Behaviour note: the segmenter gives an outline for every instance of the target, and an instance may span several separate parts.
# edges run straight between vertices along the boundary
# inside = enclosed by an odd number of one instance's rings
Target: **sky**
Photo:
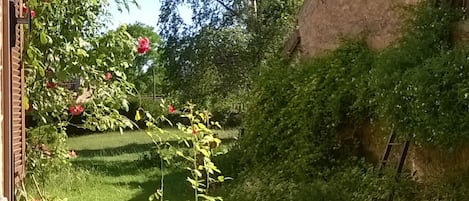
[[[130,11],[123,9],[122,13],[118,11],[117,6],[114,0],[110,0],[111,5],[110,10],[113,17],[113,25],[108,26],[110,29],[114,29],[123,24],[130,24],[138,22],[158,28],[157,24],[158,20],[160,5],[161,5],[160,0],[137,0],[140,7],[140,9],[134,5],[130,5]],[[188,7],[182,6],[178,8],[183,19],[186,23],[191,21],[192,13]]]

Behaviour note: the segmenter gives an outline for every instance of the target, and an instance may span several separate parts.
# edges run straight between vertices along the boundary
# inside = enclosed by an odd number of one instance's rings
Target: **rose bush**
[[[99,33],[104,30],[107,17],[107,2],[90,0],[70,1],[51,0],[53,1],[31,0],[22,9],[26,11],[30,10],[33,18],[31,33],[26,33],[24,57],[26,86],[25,107],[35,123],[29,126],[27,133],[28,176],[45,180],[47,176],[67,166],[67,159],[76,156],[75,152],[69,152],[65,142],[67,136],[66,129],[69,125],[92,130],[121,130],[126,127],[134,127],[134,123],[120,114],[118,110],[128,110],[128,96],[133,94],[134,87],[132,83],[128,82],[124,72],[126,68],[130,68],[135,56],[141,48],[144,54],[148,49],[149,41],[140,42],[128,34],[125,25],[105,33]],[[83,122],[73,124],[69,121],[75,116],[80,116]]]
[[[74,116],[77,116],[81,115],[84,110],[84,109],[81,105],[78,105],[74,106],[70,106],[69,109],[70,114]]]
[[[108,72],[105,74],[105,80],[108,81],[112,79],[112,73]]]

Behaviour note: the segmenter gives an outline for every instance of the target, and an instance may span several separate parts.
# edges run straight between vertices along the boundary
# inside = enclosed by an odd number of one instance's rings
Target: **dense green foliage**
[[[242,102],[243,96],[250,87],[253,76],[257,75],[258,69],[261,63],[273,58],[275,53],[281,48],[289,32],[293,28],[296,12],[302,2],[301,0],[249,1],[224,1],[214,0],[204,1],[164,0],[161,7],[160,24],[160,34],[164,42],[162,54],[162,58],[170,85],[167,92],[182,102],[190,101],[210,109],[212,111],[224,110],[232,104]],[[178,8],[182,6],[189,7],[192,11],[192,22],[187,24],[182,21]]]
[[[427,144],[436,145],[442,148],[455,148],[469,139],[467,120],[469,116],[467,103],[469,84],[467,75],[469,64],[467,57],[468,49],[464,44],[455,45],[451,34],[454,24],[460,19],[459,11],[446,7],[435,8],[426,3],[409,9],[408,22],[402,38],[394,45],[380,52],[371,51],[362,40],[345,42],[341,47],[322,56],[296,64],[283,61],[269,64],[261,70],[259,78],[255,80],[253,89],[250,94],[250,103],[244,121],[248,132],[241,139],[239,151],[243,157],[241,162],[247,170],[239,175],[240,179],[234,186],[234,191],[243,193],[233,193],[233,200],[312,200],[369,200],[389,194],[390,185],[394,185],[391,178],[381,177],[357,159],[362,157],[355,131],[368,122],[382,122],[386,130],[394,128],[401,137],[412,136],[416,144]],[[421,189],[415,184],[405,182],[396,186],[398,194],[397,200],[429,200],[439,198],[446,200],[454,200],[465,194],[467,190],[447,194],[449,187]],[[462,182],[455,182],[454,187],[462,190],[466,184]],[[262,167],[262,171],[252,171]]]
[[[65,168],[70,156],[65,143],[67,137],[66,128],[70,126],[102,131],[120,129],[134,126],[131,120],[121,115],[118,111],[128,109],[128,95],[133,93],[133,84],[127,81],[125,70],[130,67],[135,57],[137,41],[128,34],[125,26],[103,33],[99,32],[104,29],[107,16],[107,1],[84,0],[80,1],[60,1],[56,0],[44,1],[31,0],[27,2],[27,6],[36,13],[32,23],[32,31],[25,34],[25,46],[24,57],[26,80],[25,110],[34,122],[28,125],[27,135],[28,179],[38,180],[43,182],[58,169]],[[71,122],[72,119],[79,119],[79,122]],[[46,200],[48,195],[43,195],[42,199]],[[124,0],[122,5],[126,5],[128,1]]]
[[[368,107],[364,97],[370,97],[366,90],[368,75],[366,74],[370,69],[373,54],[361,43],[353,43],[346,47],[337,50],[326,57],[313,60],[299,66],[287,66],[279,65],[261,73],[262,75],[253,91],[253,98],[245,120],[248,133],[243,139],[242,145],[246,157],[260,163],[275,160],[280,158],[296,166],[284,171],[291,171],[299,176],[319,173],[323,175],[323,171],[312,171],[320,167],[334,165],[342,158],[349,156],[342,149],[336,133],[348,123],[360,123],[355,118],[367,113]]]
[[[416,18],[412,20],[409,26],[413,27],[397,45],[379,53],[369,50],[364,42],[347,42],[341,47],[324,56],[292,66],[284,63],[275,64],[261,72],[262,76],[256,80],[246,121],[246,125],[249,131],[242,144],[246,146],[246,151],[254,161],[265,161],[280,157],[292,161],[301,160],[310,161],[299,168],[311,167],[311,163],[319,159],[330,161],[338,156],[330,155],[326,157],[322,154],[331,154],[340,147],[339,138],[340,131],[346,127],[350,129],[357,128],[349,125],[356,125],[372,119],[383,119],[397,127],[401,135],[414,134],[417,142],[441,145],[454,145],[465,137],[468,130],[463,122],[468,116],[464,100],[465,88],[469,87],[463,80],[467,80],[464,66],[469,66],[466,56],[467,49],[463,47],[453,47],[449,38],[451,27],[458,18],[451,9],[436,9],[426,6],[422,6],[415,11]]]
[[[242,183],[239,185],[227,185],[230,190],[229,196],[224,200],[231,201],[243,200],[246,201],[299,201],[322,200],[345,201],[366,201],[375,199],[386,200],[394,187],[400,193],[395,196],[395,200],[403,201],[414,200],[412,196],[413,191],[409,190],[411,186],[412,182],[407,181],[397,185],[392,178],[378,176],[378,174],[370,168],[365,166],[359,167],[341,167],[341,171],[326,178],[319,178],[312,181],[300,181],[296,179],[292,179],[289,175],[281,171],[276,171],[272,172],[273,167],[269,166],[265,167],[252,169],[253,171],[244,173],[242,177],[236,179],[237,184]]]
[[[371,73],[372,79],[372,85],[375,89],[374,95],[375,99],[370,99],[378,105],[377,113],[379,117],[394,125],[401,135],[410,135],[419,143],[426,143],[449,147],[457,146],[459,142],[467,141],[469,136],[467,132],[469,124],[465,123],[467,119],[467,106],[465,94],[469,85],[467,85],[467,67],[469,63],[465,54],[468,50],[464,44],[453,45],[452,32],[455,23],[461,16],[458,10],[447,8],[436,9],[430,6],[422,6],[413,10],[412,14],[416,18],[411,18],[406,31],[399,44],[384,51],[377,57]]]
[[[133,85],[127,81],[123,70],[129,67],[135,56],[134,52],[135,42],[133,38],[129,36],[124,27],[102,35],[98,35],[98,29],[105,26],[99,22],[105,5],[94,1],[81,1],[75,4],[52,1],[48,2],[37,1],[29,1],[30,7],[35,10],[37,15],[34,20],[34,28],[27,44],[25,61],[27,74],[27,96],[32,107],[31,115],[37,120],[39,125],[61,122],[66,122],[69,118],[68,107],[84,103],[76,102],[78,96],[82,95],[84,89],[91,91],[92,99],[86,104],[84,115],[88,118],[84,126],[91,129],[96,127],[100,130],[115,129],[129,125],[125,119],[120,119],[118,109],[126,107],[126,97],[131,91]],[[60,84],[69,82],[76,83],[76,88],[68,89]],[[113,80],[105,80],[105,72],[113,73]],[[54,87],[48,87],[47,83],[55,83]]]

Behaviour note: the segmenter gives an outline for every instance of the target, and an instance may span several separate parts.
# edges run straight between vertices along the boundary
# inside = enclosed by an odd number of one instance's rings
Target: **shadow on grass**
[[[164,182],[164,200],[176,201],[180,201],[193,200],[193,194],[192,187],[186,181],[187,174],[183,171],[178,171],[165,175]],[[149,196],[156,192],[160,185],[160,176],[154,176],[156,177],[144,182],[130,182],[125,184],[142,190],[141,192],[128,201],[143,201],[148,200]]]
[[[137,155],[125,156],[121,156],[124,154],[142,154],[151,150],[155,147],[153,143],[143,144],[132,143],[118,147],[98,149],[99,150],[78,150],[77,152],[79,157],[71,162],[78,168],[88,170],[97,174],[96,177],[103,176],[115,177],[128,176],[134,176],[145,175],[146,179],[138,180],[138,179],[126,182],[122,181],[114,181],[110,184],[117,186],[126,186],[133,189],[138,189],[137,193],[130,201],[144,201],[157,190],[160,186],[160,176],[161,172],[156,164],[152,164],[147,161],[140,160]],[[186,180],[189,172],[173,167],[168,169],[169,173],[165,177],[164,184],[165,189],[164,196],[165,200],[176,201],[180,201],[193,200],[193,192],[191,186]],[[230,143],[234,140],[228,139],[224,143]],[[170,142],[177,146],[177,142]],[[229,165],[235,166],[230,163]],[[137,178],[143,178],[141,176]]]
[[[146,151],[148,151],[154,148],[156,146],[152,143],[143,144],[131,143],[133,144],[128,144],[124,146],[115,147],[111,148],[97,149],[91,149],[77,150],[77,154],[81,157],[85,157],[108,156],[116,156],[124,154],[138,153],[142,153]]]
[[[109,148],[99,149],[90,149],[76,150],[78,155],[81,157],[85,157],[108,156],[117,156],[123,154],[142,153],[146,151],[149,151],[156,148],[155,144],[153,143],[149,143],[143,144],[131,143],[133,144],[129,144],[122,146]],[[176,141],[168,141],[168,143],[175,147],[184,147],[185,145]],[[229,138],[230,139],[223,139],[223,144],[231,144],[235,142],[237,140],[233,139]]]
[[[134,144],[136,143],[113,148],[108,148],[96,150],[81,150],[77,151],[79,157],[72,162],[75,167],[91,171],[98,175],[111,177],[130,176],[135,176],[150,173],[150,178],[141,181],[119,182],[113,183],[112,185],[128,186],[130,188],[139,189],[138,194],[128,201],[144,201],[157,190],[160,186],[161,172],[158,167],[160,165],[148,163],[150,161],[143,161],[138,158],[127,160],[114,160],[124,154],[138,154],[146,152],[152,149],[155,145],[151,144]],[[165,176],[164,186],[165,188],[165,200],[180,201],[193,200],[193,192],[191,187],[186,181],[187,173],[183,170],[179,170],[175,167],[170,167],[168,175]],[[113,160],[108,160],[101,158],[94,158],[97,157],[113,157]],[[149,173],[148,169],[154,169],[155,171],[151,170]],[[147,173],[142,173],[144,171]]]
[[[141,174],[141,170],[142,171],[146,169],[155,168],[154,166],[144,165],[138,160],[130,161],[108,161],[102,160],[84,159],[86,160],[80,159],[82,160],[77,160],[72,163],[79,168],[92,171],[102,175],[109,176],[137,175]]]

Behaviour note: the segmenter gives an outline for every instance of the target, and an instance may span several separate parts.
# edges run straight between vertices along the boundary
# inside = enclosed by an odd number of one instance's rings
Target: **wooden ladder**
[[[396,134],[394,130],[395,129],[393,129],[390,136],[389,137],[388,142],[379,167],[379,171],[382,172],[389,161],[389,158],[391,154],[392,148],[394,146],[399,146],[403,145],[403,147],[401,151],[401,154],[399,158],[399,162],[396,171],[395,177],[396,181],[398,180],[401,174],[404,167],[405,161],[408,154],[408,152],[410,145],[410,137],[406,138],[405,142],[401,143],[402,142],[395,142],[396,138]],[[393,190],[388,198],[388,201],[392,201],[394,197],[394,190]]]

